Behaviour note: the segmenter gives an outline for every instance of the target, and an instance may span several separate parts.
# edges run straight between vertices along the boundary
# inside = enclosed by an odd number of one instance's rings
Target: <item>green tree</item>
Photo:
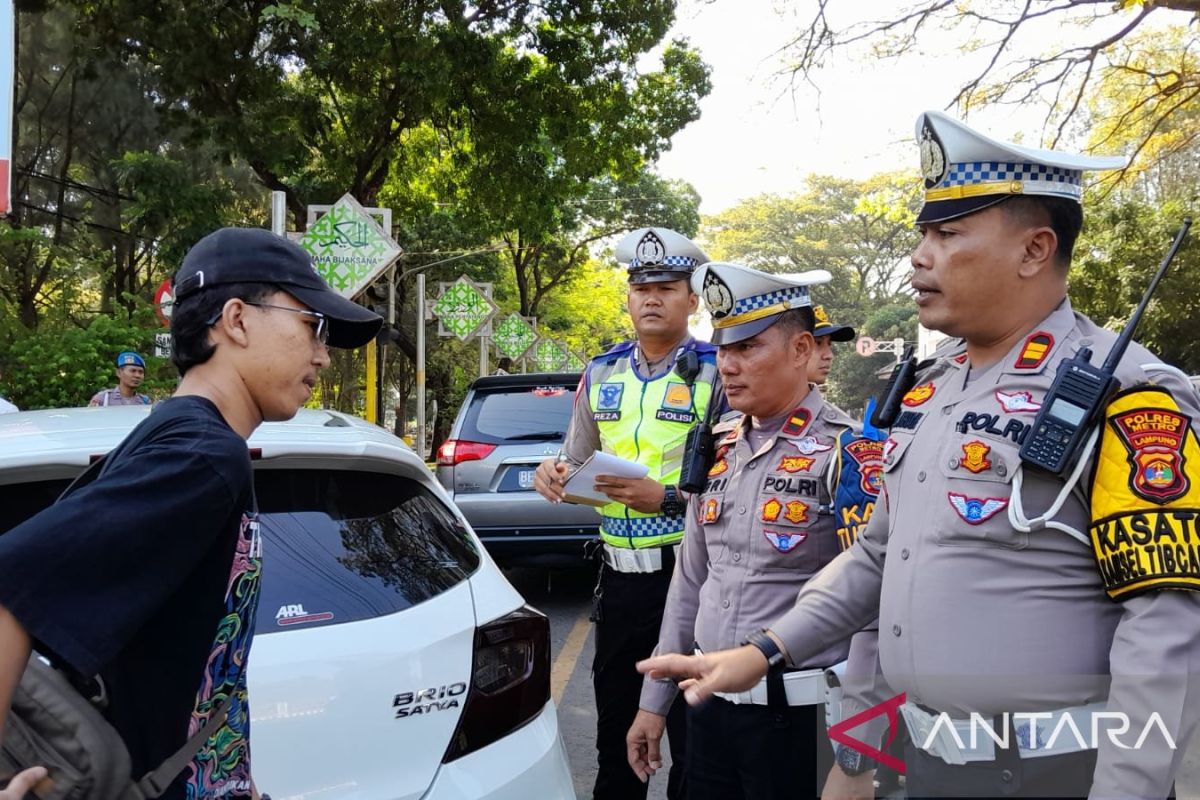
[[[1141,199],[1113,197],[1094,201],[1087,212],[1088,224],[1076,248],[1076,255],[1070,277],[1072,301],[1076,309],[1108,328],[1118,330],[1124,325],[1146,290],[1184,216],[1196,216],[1197,201],[1169,201],[1161,206]],[[1200,279],[1200,250],[1193,245],[1182,247],[1158,289],[1134,337],[1170,364],[1192,374],[1200,374],[1200,343],[1195,335],[1195,323],[1200,317],[1200,298],[1194,289]]]
[[[814,14],[784,49],[784,70],[795,80],[817,81],[817,73],[836,54],[861,55],[877,62],[917,53],[922,36],[941,29],[958,33],[962,53],[983,55],[983,67],[967,76],[950,102],[965,113],[980,104],[1047,104],[1049,112],[1043,138],[1051,148],[1085,130],[1092,145],[1104,152],[1126,143],[1143,156],[1135,166],[1139,169],[1152,162],[1155,154],[1186,149],[1200,132],[1196,117],[1200,83],[1193,24],[1200,12],[1199,0],[975,0],[919,0],[860,22],[842,24],[832,12],[837,8],[859,5],[835,0],[816,0]],[[1188,111],[1191,121],[1184,130],[1169,123],[1178,113]],[[1107,87],[1112,102],[1098,108],[1092,101]]]

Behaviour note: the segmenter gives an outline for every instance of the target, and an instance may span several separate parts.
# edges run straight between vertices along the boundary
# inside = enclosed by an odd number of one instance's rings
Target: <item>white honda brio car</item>
[[[480,798],[518,800],[575,798],[550,689],[550,644],[548,619],[530,607],[501,574],[427,467],[400,440],[378,427],[338,412],[303,410],[292,422],[262,424],[250,441],[264,540],[264,575],[249,674],[253,771],[257,785],[276,798],[352,798],[366,800]],[[0,415],[0,533],[51,503],[90,460],[111,450],[148,412],[145,407],[43,410]]]

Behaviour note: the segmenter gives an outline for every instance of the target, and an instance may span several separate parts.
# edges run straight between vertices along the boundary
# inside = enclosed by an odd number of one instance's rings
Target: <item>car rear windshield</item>
[[[309,470],[262,470],[256,473],[256,488],[264,546],[264,576],[257,629],[259,633],[351,621],[397,612],[436,596],[467,578],[479,566],[479,553],[455,517],[434,494],[410,478],[367,471]]]
[[[263,536],[264,569],[256,632],[261,633],[354,621],[400,611],[436,596],[469,577],[481,562],[472,540],[443,502],[414,479],[379,472],[323,469],[261,469],[256,472],[256,490]],[[68,483],[68,479],[0,485],[0,533],[8,530],[52,503]]]
[[[549,385],[545,386],[510,387],[476,390],[457,438],[495,444],[518,441],[562,441],[570,421],[575,395],[575,386]]]

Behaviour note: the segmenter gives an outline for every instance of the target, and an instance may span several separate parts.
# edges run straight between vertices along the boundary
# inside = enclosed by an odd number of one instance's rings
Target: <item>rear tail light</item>
[[[550,643],[548,618],[532,608],[525,606],[476,630],[471,688],[455,732],[442,762],[447,763],[487,746],[521,727],[536,717],[550,700]]]
[[[496,445],[462,440],[455,440],[451,439],[445,441],[438,450],[437,457],[437,464],[443,466],[452,466],[467,461],[484,459],[496,449]]]

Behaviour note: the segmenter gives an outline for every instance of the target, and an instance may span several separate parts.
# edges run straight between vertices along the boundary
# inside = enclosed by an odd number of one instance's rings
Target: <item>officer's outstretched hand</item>
[[[535,471],[534,480],[534,487],[537,492],[549,501],[556,503],[562,502],[565,496],[564,485],[569,473],[568,465],[553,458],[549,458],[540,463]]]
[[[626,736],[628,762],[639,779],[644,783],[663,766],[660,747],[665,727],[665,716],[639,709],[634,721]]]
[[[611,499],[639,512],[650,514],[656,514],[660,512],[665,494],[665,486],[650,478],[632,479],[609,475],[597,475],[594,488]]]
[[[48,773],[45,768],[40,766],[24,770],[11,779],[5,788],[0,791],[0,800],[23,800],[27,794],[32,791],[37,784],[47,777]]]
[[[638,671],[655,679],[683,679],[678,685],[690,705],[700,705],[716,692],[736,692],[748,690],[758,683],[767,673],[768,664],[766,658],[758,648],[748,645],[737,648],[690,656],[678,654],[659,655],[637,662]]]

